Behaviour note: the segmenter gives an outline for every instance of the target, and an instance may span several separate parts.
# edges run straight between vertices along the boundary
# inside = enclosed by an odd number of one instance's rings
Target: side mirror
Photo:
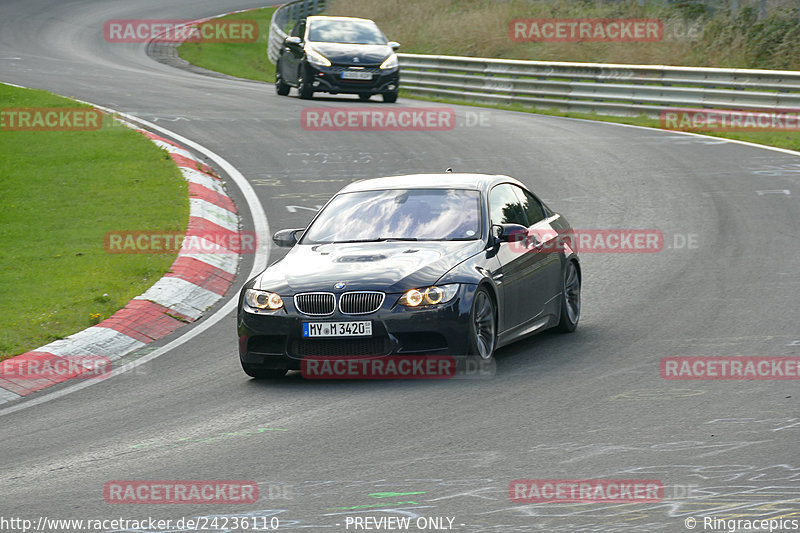
[[[400,43],[394,41],[390,41],[387,43],[393,51],[397,51],[400,47],[401,46]]]
[[[275,233],[272,238],[275,244],[280,247],[285,247],[289,248],[294,246],[298,242],[297,235],[298,232],[304,231],[304,228],[300,228],[298,229],[289,229],[281,230]]]
[[[298,50],[302,48],[302,38],[295,36],[290,36],[285,38],[284,44],[291,49]]]
[[[492,226],[493,233],[497,242],[513,242],[524,239],[527,235],[528,229],[524,226],[517,224],[507,223],[505,224],[496,224]]]

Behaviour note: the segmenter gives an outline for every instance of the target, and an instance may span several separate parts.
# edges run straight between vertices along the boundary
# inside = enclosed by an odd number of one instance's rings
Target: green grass
[[[252,43],[192,43],[188,42],[179,45],[177,51],[180,57],[193,64],[211,70],[243,78],[269,82],[275,82],[275,70],[274,66],[267,57],[267,39],[270,21],[275,8],[270,7],[229,15],[221,20],[254,20],[258,22],[259,32],[257,40]]]
[[[733,16],[726,7],[731,3],[687,0],[669,2],[659,1],[618,0],[614,1],[538,0],[329,0],[327,10],[330,15],[355,15],[373,19],[390,39],[402,43],[402,51],[413,53],[556,61],[698,66],[800,70],[800,19],[797,0],[771,0],[767,3],[767,16],[759,19],[756,0],[739,1],[740,10]],[[521,42],[509,38],[509,25],[512,20],[527,18],[649,18],[662,20],[664,31],[662,39],[652,42]]]
[[[22,353],[81,330],[111,315],[134,297],[142,293],[165,273],[175,258],[175,254],[108,254],[104,248],[104,235],[109,231],[136,230],[159,230],[184,231],[188,220],[188,199],[186,182],[168,154],[139,133],[116,125],[108,117],[103,128],[96,131],[18,131],[0,130],[0,260],[0,359]],[[17,88],[0,84],[0,108],[86,107],[75,102],[43,91]]]

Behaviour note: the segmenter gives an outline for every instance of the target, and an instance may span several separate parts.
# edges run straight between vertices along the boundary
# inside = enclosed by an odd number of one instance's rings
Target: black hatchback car
[[[318,213],[307,228],[278,231],[272,238],[277,245],[293,247],[286,256],[243,285],[239,299],[238,314],[239,353],[244,372],[253,377],[281,377],[289,369],[300,369],[304,358],[362,356],[474,356],[490,362],[496,348],[553,326],[567,333],[576,329],[580,314],[581,271],[577,254],[567,239],[555,249],[549,242],[573,232],[565,217],[551,210],[518,181],[508,176],[446,173],[397,176],[355,182],[342,189]]]
[[[384,102],[396,102],[399,88],[399,63],[395,51],[400,45],[395,42],[389,42],[373,20],[350,17],[310,16],[297,23],[284,41],[276,67],[276,90],[279,95],[287,95],[292,87],[297,87],[300,99],[311,99],[314,92],[357,94],[361,100],[368,100],[373,94],[381,94]]]

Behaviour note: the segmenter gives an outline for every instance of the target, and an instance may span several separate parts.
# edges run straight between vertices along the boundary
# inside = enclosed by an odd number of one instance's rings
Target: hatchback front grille
[[[385,296],[384,292],[362,291],[342,293],[339,302],[339,308],[343,314],[354,315],[369,314],[378,310],[383,303]]]
[[[346,71],[355,70],[363,72],[368,72],[374,74],[380,74],[382,70],[378,67],[366,67],[353,69],[350,65],[333,65],[328,69],[334,73],[340,73]]]
[[[317,292],[312,293],[302,293],[294,296],[294,304],[298,311],[309,316],[326,316],[332,314],[335,309],[335,297],[333,293]]]

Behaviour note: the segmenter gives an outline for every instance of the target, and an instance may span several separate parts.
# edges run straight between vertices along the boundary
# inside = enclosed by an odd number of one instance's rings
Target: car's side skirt
[[[540,315],[510,330],[503,332],[498,335],[497,346],[498,348],[511,343],[522,338],[546,329],[552,325],[552,315]]]

